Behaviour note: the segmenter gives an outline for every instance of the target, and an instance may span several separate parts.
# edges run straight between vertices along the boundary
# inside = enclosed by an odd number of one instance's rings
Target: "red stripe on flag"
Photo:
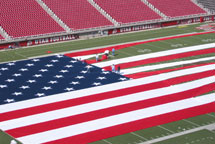
[[[182,110],[177,111],[152,117],[135,121],[107,128],[90,132],[74,136],[45,143],[43,144],[63,144],[63,143],[67,144],[71,143],[80,144],[85,144],[107,138],[135,131],[151,127],[167,123],[183,119],[200,115],[212,112],[214,107],[214,103],[209,103],[211,104],[207,104]]]
[[[45,112],[64,108],[82,104],[87,103],[103,100],[130,94],[159,88],[166,87],[184,82],[190,81],[207,77],[214,75],[215,73],[212,69],[211,71],[208,71],[179,77],[166,80],[160,82],[156,82],[148,84],[132,87],[122,89],[118,90],[105,92],[106,93],[96,94],[92,95],[74,99],[48,104],[43,105],[19,110],[3,113],[0,114],[0,122],[8,120],[17,118]]]
[[[46,122],[41,123],[23,127],[10,130],[6,131],[6,132],[14,137],[20,137],[33,134],[42,132],[50,130],[68,126],[76,124],[93,120],[110,116],[128,112],[136,110],[154,106],[172,102],[189,98],[193,97],[198,96],[211,91],[215,89],[215,84],[213,83],[201,87],[190,90],[183,92],[172,94],[146,100],[144,100],[132,103],[121,105],[108,108],[94,111],[86,113],[68,117],[63,118]]]

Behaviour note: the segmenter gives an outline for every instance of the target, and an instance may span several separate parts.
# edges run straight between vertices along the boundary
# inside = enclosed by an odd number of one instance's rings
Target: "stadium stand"
[[[3,40],[4,39],[0,34],[0,40]]]
[[[129,23],[146,21],[151,20],[162,19],[162,17],[156,13],[146,5],[140,0],[101,0],[94,0],[98,5],[110,15],[117,21],[121,23]]]
[[[163,13],[168,16],[171,17],[176,17],[192,15],[199,14],[205,14],[206,12],[195,4],[190,0],[148,0],[148,2],[155,6],[158,9]]]
[[[0,20],[0,24],[5,31],[11,36],[16,37],[20,37],[37,35],[44,34],[60,32],[64,31],[64,29],[57,24],[42,8],[35,0],[1,0],[0,8],[1,10]]]
[[[66,24],[73,30],[84,29],[99,27],[108,26],[113,26],[113,23],[112,23],[107,19],[99,12],[86,0],[71,0],[73,1],[64,0],[58,1],[60,0],[43,0],[44,3]]]
[[[197,3],[201,4],[204,8],[208,9],[211,13],[215,13],[215,0],[196,0]]]

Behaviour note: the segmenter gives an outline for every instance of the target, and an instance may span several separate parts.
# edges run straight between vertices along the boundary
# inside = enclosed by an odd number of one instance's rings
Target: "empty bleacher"
[[[0,34],[0,40],[3,40],[4,39]]]
[[[44,3],[68,26],[74,30],[91,28],[107,26],[113,26],[113,23],[112,23],[107,19],[99,12],[86,0],[43,0]]]
[[[145,21],[158,19],[162,19],[162,17],[160,16],[151,9],[140,0],[94,0],[98,5],[110,15],[117,21],[121,23],[127,23],[140,22]]]
[[[201,4],[204,8],[208,9],[211,13],[215,13],[215,0],[196,0],[197,2],[197,3]]]
[[[20,37],[36,35],[60,32],[64,31],[64,29],[59,26],[42,8],[35,0],[1,0],[0,5],[1,12],[0,17],[0,24],[5,31],[11,36],[16,37]]]
[[[203,14],[207,12],[205,11],[199,7],[190,0],[148,0],[148,2],[149,2],[153,5],[163,13],[167,16],[172,17],[178,17],[192,15],[199,14]]]

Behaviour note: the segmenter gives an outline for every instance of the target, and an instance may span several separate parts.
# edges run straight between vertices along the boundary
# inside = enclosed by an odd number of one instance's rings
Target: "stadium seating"
[[[4,39],[0,34],[0,40],[3,40]]]
[[[94,0],[98,5],[110,15],[117,21],[121,23],[125,23],[140,22],[149,20],[162,19],[162,17],[160,16],[152,10],[140,0]]]
[[[153,5],[163,13],[167,16],[172,17],[189,16],[187,15],[201,14],[206,13],[206,12],[195,4],[190,0],[148,0],[148,2],[149,2]]]
[[[99,12],[86,0],[43,0],[44,3],[68,26],[74,30],[80,29],[84,29],[97,27],[106,26],[112,26],[114,25]]]
[[[203,7],[208,9],[211,13],[215,13],[215,1],[213,0],[195,0],[203,6]]]
[[[1,10],[0,20],[0,24],[5,31],[11,36],[14,37],[20,37],[36,35],[43,34],[58,32],[61,32],[65,30],[59,26],[42,8],[35,0],[1,0],[0,8]]]

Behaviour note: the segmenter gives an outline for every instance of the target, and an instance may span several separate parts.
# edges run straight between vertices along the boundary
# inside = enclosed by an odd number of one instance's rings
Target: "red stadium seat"
[[[161,19],[163,18],[160,16],[151,9],[140,0],[93,0],[103,9],[117,21],[123,23],[127,23],[144,21],[150,20]]]
[[[43,1],[59,18],[66,24],[71,28],[75,30],[80,29],[84,29],[97,27],[106,26],[113,26],[113,23],[112,23],[107,19],[99,12],[86,0],[43,0]]]
[[[188,15],[201,14],[206,13],[206,12],[195,4],[190,0],[148,0],[148,2],[155,6],[158,9],[167,16],[171,17],[188,16]]]
[[[0,20],[0,24],[2,27],[10,36],[15,37],[21,37],[35,35],[52,33],[65,31],[64,30],[64,29],[54,21],[42,7],[34,0],[1,0],[0,8],[1,10]]]

